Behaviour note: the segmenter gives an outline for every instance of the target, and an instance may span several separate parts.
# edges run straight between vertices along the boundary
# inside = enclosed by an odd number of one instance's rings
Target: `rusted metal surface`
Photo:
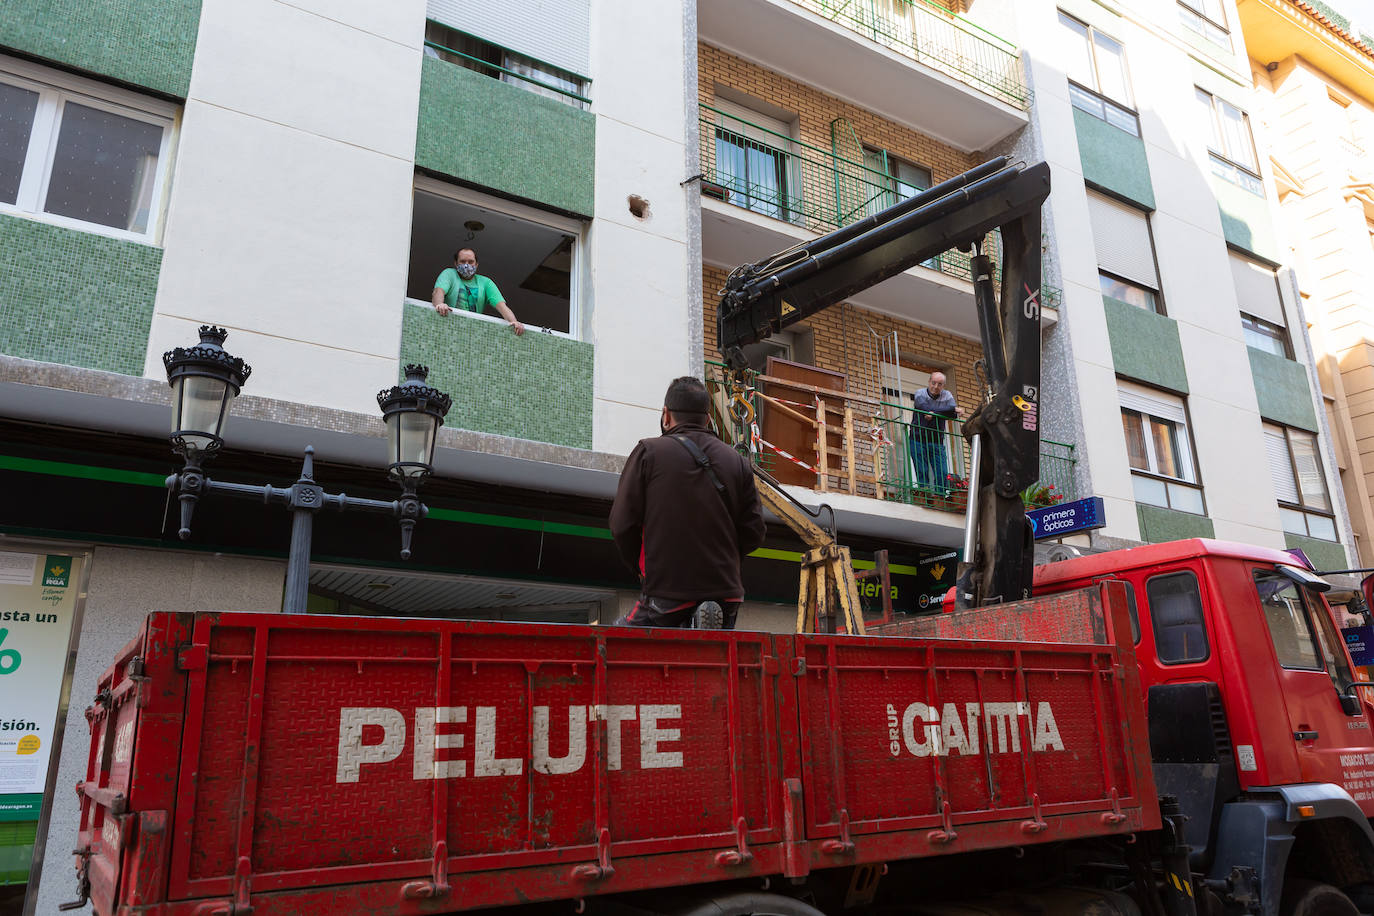
[[[1106,616],[1101,597],[1097,591],[1075,591],[1033,598],[1025,601],[951,611],[933,615],[901,619],[870,627],[878,635],[935,638],[984,639],[1015,642],[1092,643],[1105,645],[1108,641]]]
[[[91,764],[82,822],[97,913],[110,916],[127,905],[149,914],[270,914],[433,913],[766,875],[803,876],[815,869],[1151,829],[1158,825],[1143,717],[1130,649],[1109,645],[899,639],[250,614],[154,615],[101,682],[117,694],[136,655],[144,658],[144,680],[93,712]]]

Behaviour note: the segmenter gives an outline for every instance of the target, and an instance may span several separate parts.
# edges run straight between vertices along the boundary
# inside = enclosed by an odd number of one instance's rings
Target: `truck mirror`
[[[1343,712],[1348,716],[1355,716],[1360,715],[1363,711],[1363,704],[1360,698],[1353,693],[1346,693],[1338,695],[1339,697]]]

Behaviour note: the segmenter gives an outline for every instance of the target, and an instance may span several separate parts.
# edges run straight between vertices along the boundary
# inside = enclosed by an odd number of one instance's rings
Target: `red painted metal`
[[[1138,681],[1129,647],[1090,641],[1038,644],[966,639],[862,638],[227,613],[153,616],[100,683],[122,699],[92,711],[92,754],[81,816],[97,914],[111,916],[133,905],[150,916],[269,914],[432,913],[767,875],[802,876],[816,869],[1157,828]],[[1126,620],[1123,588],[1054,602],[1066,619],[1092,613]]]

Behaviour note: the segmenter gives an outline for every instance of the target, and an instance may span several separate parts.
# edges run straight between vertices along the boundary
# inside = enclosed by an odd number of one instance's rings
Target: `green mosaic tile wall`
[[[1158,543],[1191,538],[1211,538],[1215,536],[1213,523],[1210,518],[1176,510],[1139,503],[1136,505],[1141,539],[1148,543]]]
[[[1188,392],[1188,383],[1177,325],[1172,319],[1108,297],[1103,298],[1115,371],[1129,378],[1184,394]]]
[[[423,61],[415,165],[456,179],[581,216],[592,216],[595,117],[590,113],[438,59],[426,57]]]
[[[1257,399],[1261,416],[1272,421],[1314,432],[1318,429],[1306,367],[1294,361],[1247,346]]]
[[[1343,544],[1294,534],[1285,533],[1285,544],[1286,548],[1301,548],[1318,570],[1330,570],[1348,568],[1349,564]]]
[[[458,315],[441,317],[431,308],[407,305],[404,310],[400,364],[421,363],[430,367],[429,383],[453,396],[454,404],[445,423],[451,427],[586,449],[592,448],[593,406],[593,345],[533,330],[518,337],[505,325]]]
[[[110,371],[133,376],[142,376],[162,256],[162,249],[0,214],[0,349],[0,353],[45,362]]]
[[[1151,211],[1156,207],[1143,140],[1086,113],[1074,108],[1073,115],[1084,178],[1088,182],[1122,196]]]
[[[1281,260],[1281,252],[1270,217],[1267,200],[1221,178],[1211,175],[1211,182],[1218,204],[1224,236],[1227,242],[1240,249],[1276,263]]]
[[[0,18],[0,46],[183,99],[187,96],[201,10],[201,0],[5,0]]]

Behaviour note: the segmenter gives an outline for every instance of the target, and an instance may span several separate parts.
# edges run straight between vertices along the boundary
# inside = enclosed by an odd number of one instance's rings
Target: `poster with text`
[[[0,822],[36,820],[39,816],[53,741],[70,636],[79,588],[79,558],[61,555],[0,551]]]

